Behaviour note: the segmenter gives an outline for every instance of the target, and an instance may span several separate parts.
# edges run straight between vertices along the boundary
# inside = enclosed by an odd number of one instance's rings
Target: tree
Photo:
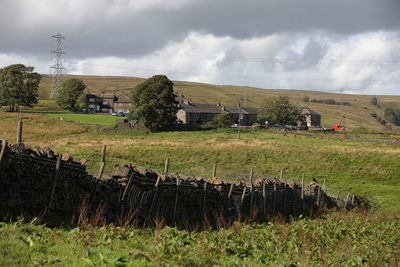
[[[62,85],[61,89],[56,99],[56,102],[61,108],[66,109],[70,109],[75,108],[76,103],[79,97],[80,97],[87,86],[85,84],[82,80],[74,78],[70,78],[70,79],[65,80]]]
[[[221,113],[219,114],[213,118],[213,125],[214,125],[219,128],[224,128],[229,127],[232,123],[233,122],[231,116],[230,117],[229,113]]]
[[[22,64],[14,64],[0,69],[0,105],[6,105],[9,107],[8,111],[12,112],[16,111],[21,106],[26,106],[31,107],[37,103],[37,99],[38,95],[37,93],[40,81],[41,81],[41,75],[33,71],[35,67],[27,67]]]
[[[173,84],[165,75],[156,75],[139,84],[132,90],[131,97],[131,101],[134,107],[130,115],[131,118],[136,119],[152,132],[158,131],[166,128],[172,125],[176,122],[176,115],[178,102],[175,100],[176,96],[173,90]]]
[[[265,119],[269,121],[269,124],[275,124],[277,123],[283,125],[287,125],[287,124],[291,125],[295,124],[300,120],[302,120],[301,109],[295,105],[291,103],[289,97],[285,96],[285,97],[280,96],[280,97],[271,98],[266,100],[260,109],[258,113],[258,119]]]
[[[372,97],[374,98],[371,98],[370,103],[373,105],[377,105],[378,103],[378,101],[376,97]]]

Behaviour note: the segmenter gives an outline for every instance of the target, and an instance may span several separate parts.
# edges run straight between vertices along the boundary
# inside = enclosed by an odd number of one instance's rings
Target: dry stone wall
[[[68,154],[58,154],[48,148],[30,147],[23,144],[6,145],[4,140],[1,144],[0,165],[0,210],[22,210],[39,213],[44,211],[61,213],[67,217],[78,214],[84,207],[89,214],[95,214],[99,207],[103,207],[104,216],[108,222],[113,222],[135,211],[141,223],[147,220],[162,219],[167,223],[192,222],[200,222],[207,217],[212,223],[221,218],[225,220],[275,214],[279,213],[285,215],[308,214],[322,206],[353,208],[359,199],[336,199],[325,194],[318,185],[314,184],[304,189],[298,184],[290,184],[277,180],[255,179],[253,183],[223,181],[217,178],[209,179],[201,177],[158,172],[147,169],[136,168],[130,164],[117,165],[112,173],[98,178],[88,174],[83,161],[76,161]]]

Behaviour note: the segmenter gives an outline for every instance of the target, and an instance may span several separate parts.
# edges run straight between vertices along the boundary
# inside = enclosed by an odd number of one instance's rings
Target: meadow
[[[111,226],[95,227],[88,225],[66,225],[54,228],[41,224],[40,220],[7,219],[5,223],[0,223],[0,265],[45,265],[54,264],[78,266],[87,265],[120,266],[191,265],[195,266],[214,265],[230,266],[293,265],[305,266],[314,265],[376,265],[397,266],[400,262],[400,198],[400,143],[384,142],[388,140],[400,140],[400,133],[393,131],[350,131],[345,133],[316,135],[292,132],[286,133],[273,130],[243,130],[239,141],[235,129],[223,129],[207,131],[185,131],[153,133],[143,130],[127,130],[119,131],[112,128],[112,121],[102,121],[102,116],[92,115],[71,114],[68,119],[65,112],[50,107],[51,101],[40,102],[37,108],[20,113],[0,112],[0,138],[15,142],[17,123],[21,116],[24,121],[23,141],[27,144],[49,147],[58,152],[69,152],[76,159],[86,158],[88,172],[96,173],[99,166],[101,146],[107,144],[106,172],[110,171],[116,163],[131,162],[136,166],[162,170],[165,158],[170,157],[170,172],[211,176],[213,164],[217,163],[217,176],[226,179],[247,179],[250,168],[254,168],[256,177],[277,177],[283,168],[286,179],[300,181],[301,175],[305,174],[307,184],[313,177],[321,183],[325,178],[329,193],[335,195],[339,189],[343,197],[347,192],[368,196],[375,208],[367,213],[363,211],[346,213],[334,212],[315,219],[307,218],[294,218],[290,224],[279,219],[259,224],[253,223],[237,223],[228,228],[196,231],[179,230],[174,227],[140,228]]]

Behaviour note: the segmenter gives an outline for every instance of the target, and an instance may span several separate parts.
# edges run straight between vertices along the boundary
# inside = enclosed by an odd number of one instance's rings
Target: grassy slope
[[[384,129],[377,121],[369,115],[372,111],[383,117],[383,109],[387,106],[400,106],[400,96],[377,96],[381,108],[370,104],[370,100],[373,96],[359,95],[343,95],[313,91],[291,90],[276,90],[247,87],[247,105],[256,107],[262,104],[263,100],[267,97],[282,95],[287,95],[291,97],[292,101],[302,104],[302,100],[304,96],[308,96],[312,99],[333,99],[339,102],[342,101],[349,102],[353,105],[343,107],[343,117],[341,116],[338,105],[330,105],[314,103],[308,103],[309,107],[322,114],[322,124],[329,127],[342,121],[349,128]],[[243,102],[244,91],[244,87],[240,86],[219,86],[207,84],[179,81],[175,81],[175,91],[181,93],[195,102],[215,104],[219,101],[226,105],[236,105],[239,101]],[[88,86],[87,91],[94,93],[99,92],[110,92],[118,89],[122,89],[132,87],[141,82],[143,78],[127,77],[105,76],[82,76],[72,75],[83,80]],[[51,86],[51,80],[49,76],[44,76],[39,91],[40,98],[44,99],[48,97]]]

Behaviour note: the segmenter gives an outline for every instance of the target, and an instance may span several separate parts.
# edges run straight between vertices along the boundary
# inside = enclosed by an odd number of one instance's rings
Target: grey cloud
[[[275,33],[302,33],[316,31],[330,32],[335,34],[346,35],[369,31],[380,30],[398,31],[400,27],[400,21],[397,17],[400,13],[400,2],[396,0],[341,0],[331,1],[313,0],[291,1],[273,0],[261,1],[251,0],[243,1],[221,0],[201,0],[178,9],[165,9],[157,8],[147,9],[138,13],[132,13],[122,9],[121,14],[110,18],[105,16],[104,10],[98,10],[93,0],[93,10],[86,10],[90,18],[81,20],[78,24],[66,16],[60,8],[59,21],[45,15],[37,28],[26,30],[17,20],[29,21],[29,15],[22,17],[23,0],[16,4],[2,6],[7,8],[0,12],[0,53],[19,53],[47,55],[51,41],[49,36],[57,32],[61,32],[68,37],[67,50],[70,57],[74,58],[108,56],[135,57],[147,54],[155,50],[160,49],[170,42],[180,41],[191,31],[197,31],[211,33],[217,36],[230,36],[237,39],[244,39],[269,35]]]

